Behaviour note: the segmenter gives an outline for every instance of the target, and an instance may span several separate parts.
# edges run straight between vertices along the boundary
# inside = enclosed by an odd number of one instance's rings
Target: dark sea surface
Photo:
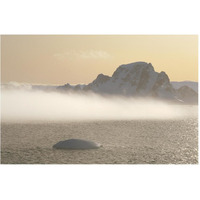
[[[1,133],[1,163],[4,164],[198,164],[198,116],[194,117],[176,120],[152,120],[106,121],[66,122],[14,123],[2,122]],[[104,145],[98,149],[84,150],[59,150],[51,148],[53,145],[62,140],[72,139],[73,138],[90,140]]]

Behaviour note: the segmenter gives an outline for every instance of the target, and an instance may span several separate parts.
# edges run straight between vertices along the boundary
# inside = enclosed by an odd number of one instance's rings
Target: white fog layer
[[[197,106],[173,105],[161,101],[150,99],[138,99],[122,97],[105,97],[94,94],[83,94],[48,92],[28,90],[6,89],[2,89],[2,101],[1,105],[2,111],[2,121],[6,122],[33,121],[49,120],[58,121],[94,120],[146,120],[157,119],[155,120],[179,119],[189,117],[197,116]]]

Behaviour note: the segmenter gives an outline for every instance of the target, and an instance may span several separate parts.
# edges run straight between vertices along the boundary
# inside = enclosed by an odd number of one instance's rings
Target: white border
[[[59,199],[63,198],[70,199],[149,199],[157,200],[164,199],[170,200],[176,199],[190,199],[195,200],[200,198],[198,186],[200,181],[200,174],[199,165],[93,165],[0,165],[0,195],[4,200],[11,199]],[[39,0],[30,1],[20,0],[16,1],[12,0],[1,1],[0,20],[0,33],[3,34],[199,34],[199,22],[200,16],[198,1],[192,0],[188,1],[172,0],[165,1],[151,0],[130,1],[126,0],[122,1],[95,1],[87,0],[83,1],[77,0],[69,1],[59,0],[55,1]]]

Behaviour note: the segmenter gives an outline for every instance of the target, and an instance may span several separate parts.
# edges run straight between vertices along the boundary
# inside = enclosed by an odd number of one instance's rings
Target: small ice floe
[[[54,146],[53,144],[53,148],[58,149],[96,149],[103,145],[101,145],[97,143],[90,141],[83,140],[79,139],[68,139],[70,140],[61,141],[57,143]]]

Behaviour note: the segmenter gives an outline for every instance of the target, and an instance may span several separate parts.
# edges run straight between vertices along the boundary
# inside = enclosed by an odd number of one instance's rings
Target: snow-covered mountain
[[[198,83],[190,82],[170,82],[168,75],[163,71],[159,73],[155,71],[151,63],[141,62],[132,63],[123,65],[118,67],[111,77],[103,74],[99,74],[95,80],[87,85],[80,85],[82,84],[74,85],[66,84],[61,86],[49,85],[42,85],[20,84],[16,83],[2,84],[1,88],[10,89],[26,89],[41,90],[51,92],[51,91],[74,92],[93,92],[98,94],[107,95],[118,95],[134,97],[150,97],[173,101],[176,102],[180,102],[194,104],[198,104],[198,93],[196,92],[198,87]],[[194,88],[195,90],[191,89]]]
[[[57,88],[61,90],[86,91],[91,91],[100,94],[133,96],[138,97],[151,97],[188,103],[198,103],[198,94],[192,89],[188,87],[179,87],[179,89],[174,88],[169,79],[168,75],[163,71],[159,73],[155,71],[151,63],[141,62],[137,62],[119,66],[110,78],[108,75],[99,74],[95,80],[91,83],[87,85],[82,85],[72,86],[68,84]]]
[[[129,96],[148,96],[168,98],[171,99],[175,95],[175,91],[171,84],[167,75],[165,72],[160,72],[162,73],[155,72],[153,67],[150,63],[140,62],[132,63],[126,65],[122,65],[118,67],[111,77],[100,74],[93,82],[86,86],[85,86],[84,90],[91,90],[96,93],[115,94]]]

